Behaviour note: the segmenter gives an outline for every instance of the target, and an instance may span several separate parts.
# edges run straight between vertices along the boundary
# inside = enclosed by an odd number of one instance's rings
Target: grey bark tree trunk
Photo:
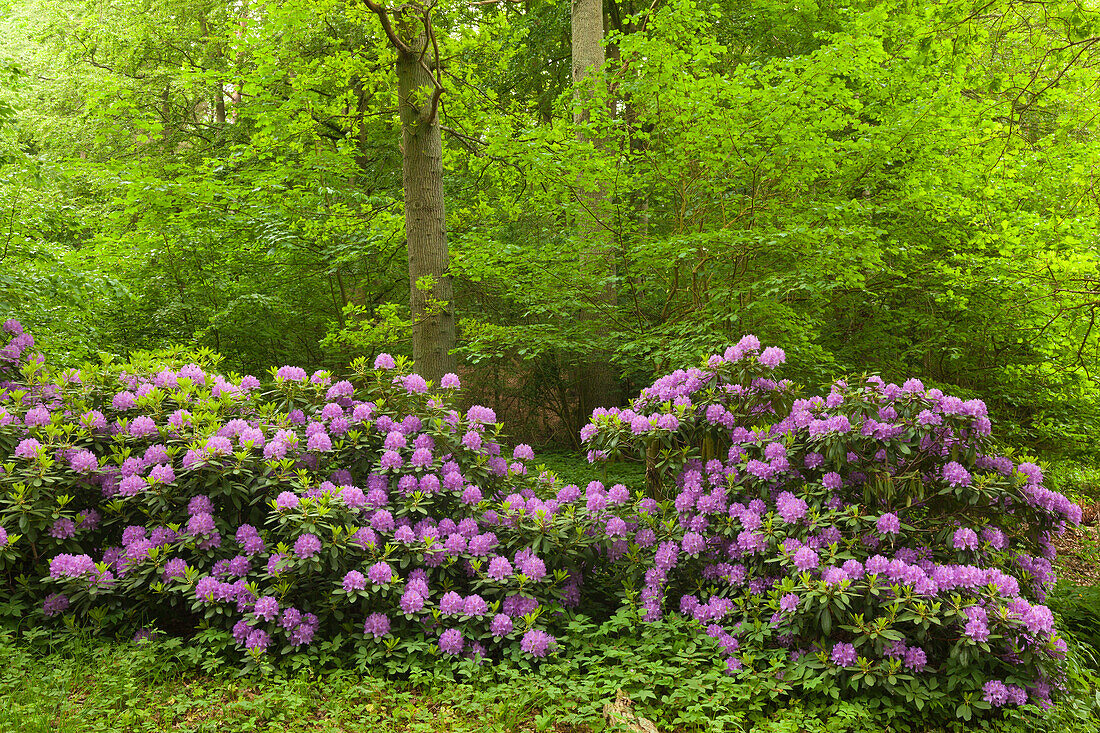
[[[443,191],[442,142],[438,111],[438,103],[442,88],[431,72],[440,63],[430,16],[431,6],[409,2],[392,9],[372,0],[361,0],[378,18],[387,37],[397,53],[396,72],[398,80],[399,110],[402,132],[403,177],[412,327],[412,346],[415,368],[421,375],[438,383],[443,374],[455,370],[456,360],[452,353],[456,340],[452,282],[450,278]]]
[[[438,383],[443,374],[456,370],[456,358],[451,354],[456,338],[452,282],[449,271],[443,187],[442,143],[437,101],[432,75],[424,65],[434,61],[426,34],[421,33],[418,37],[407,41],[409,52],[399,51],[396,65],[402,134],[403,172],[411,315],[413,320],[412,343],[415,368],[421,375]]]
[[[590,141],[598,149],[603,148],[603,141],[590,136],[586,130],[593,102],[604,98],[603,68],[606,58],[603,44],[604,28],[603,0],[573,0],[571,19],[571,54],[575,101],[574,121],[578,126],[578,139]],[[577,192],[581,205],[577,223],[578,235],[584,249],[582,256],[590,270],[610,280],[615,274],[615,246],[607,226],[609,210],[607,186],[602,179],[591,186],[582,181]],[[619,398],[618,383],[611,362],[609,349],[599,349],[582,363],[578,389],[581,415],[586,418],[594,407],[618,404]],[[616,288],[609,281],[598,294],[601,306],[612,308],[616,305]],[[579,315],[590,322],[599,318],[596,309]]]
[[[599,74],[606,60],[605,51],[602,43],[604,34],[603,11],[603,0],[573,0],[571,19],[571,52],[572,72],[575,94],[585,94],[584,88],[589,79]],[[588,121],[589,115],[586,107],[578,106],[573,119],[578,125]]]

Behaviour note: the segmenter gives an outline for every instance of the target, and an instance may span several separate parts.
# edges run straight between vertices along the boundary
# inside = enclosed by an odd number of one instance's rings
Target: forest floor
[[[592,733],[604,727],[603,706],[614,701],[621,682],[613,669],[591,678],[545,679],[534,673],[486,684],[436,679],[396,682],[350,670],[239,676],[229,669],[189,670],[151,643],[115,643],[79,636],[63,641],[32,629],[20,638],[0,630],[0,733],[243,733],[248,730],[275,733],[524,733]],[[658,720],[657,727],[625,727],[633,733],[727,731],[742,733],[925,733],[920,728],[882,724],[869,709],[856,705],[838,710],[808,710],[794,700],[768,718],[735,722]],[[1087,587],[1100,585],[1100,500],[1077,496],[1084,510],[1084,522],[1057,539],[1059,575],[1065,583]],[[641,469],[631,463],[604,471],[551,453],[546,467],[582,485],[590,480],[632,482]],[[968,726],[969,730],[1033,733],[1039,729],[1019,722],[1004,726]],[[1062,728],[1065,733],[1100,732],[1100,719]]]
[[[1069,527],[1065,534],[1055,541],[1058,556],[1059,576],[1064,579],[1077,585],[1093,585],[1100,584],[1100,526],[1093,512],[1091,523],[1083,523],[1079,527]],[[1100,503],[1093,503],[1093,508],[1100,508]]]

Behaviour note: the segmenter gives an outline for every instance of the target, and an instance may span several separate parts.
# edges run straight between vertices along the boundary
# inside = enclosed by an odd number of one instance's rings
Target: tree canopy
[[[792,378],[815,384],[842,373],[919,374],[962,395],[983,395],[1013,441],[1058,451],[1079,451],[1100,420],[1096,172],[1100,12],[1073,1],[815,2],[699,0],[603,0],[603,66],[578,81],[571,72],[576,29],[567,0],[438,1],[421,9],[430,14],[442,155],[449,295],[431,278],[409,278],[397,57],[377,12],[354,0],[7,0],[0,35],[0,307],[73,357],[194,342],[220,351],[231,369],[254,371],[287,362],[334,369],[381,351],[412,354],[412,332],[426,316],[410,311],[410,294],[427,292],[426,313],[452,312],[458,326],[454,355],[474,396],[494,404],[520,436],[573,441],[590,408],[583,394],[596,354],[623,393],[752,333],[787,350]]]

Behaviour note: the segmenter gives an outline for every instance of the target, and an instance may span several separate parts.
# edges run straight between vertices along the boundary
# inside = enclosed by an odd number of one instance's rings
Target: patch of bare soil
[[[1055,540],[1058,557],[1057,566],[1061,577],[1077,585],[1095,585],[1100,583],[1100,501],[1083,506],[1082,525],[1067,528],[1065,534]]]

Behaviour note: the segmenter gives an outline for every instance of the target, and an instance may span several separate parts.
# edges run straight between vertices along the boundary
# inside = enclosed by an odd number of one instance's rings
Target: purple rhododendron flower
[[[621,517],[613,516],[608,519],[605,526],[605,532],[610,537],[623,537],[627,535],[628,531],[626,523]]]
[[[324,432],[316,432],[307,439],[307,450],[321,452],[328,452],[332,450],[332,444],[330,436]]]
[[[270,636],[265,631],[258,629],[253,629],[248,635],[244,646],[249,650],[254,650],[261,653],[265,652],[271,642]]]
[[[51,617],[62,613],[69,608],[69,599],[64,594],[57,593],[46,596],[43,605],[43,611],[46,617]]]
[[[127,546],[146,537],[147,533],[147,529],[143,526],[137,525],[131,525],[126,527],[123,531],[121,539],[123,546]]]
[[[258,618],[262,618],[267,621],[274,621],[278,616],[280,610],[278,600],[272,597],[266,596],[260,598],[255,602],[254,613]]]
[[[973,550],[977,549],[978,543],[978,538],[976,533],[971,528],[960,528],[954,533],[952,543],[954,548],[958,550],[968,549]]]
[[[540,580],[546,576],[546,569],[544,560],[532,554],[526,555],[517,559],[516,567],[517,571],[527,577],[529,580],[536,581]]]
[[[292,509],[297,507],[299,503],[299,499],[297,495],[289,491],[284,491],[277,496],[275,504],[277,509],[281,510]]]
[[[533,656],[539,658],[545,657],[552,646],[556,644],[555,638],[549,634],[539,629],[530,629],[523,636],[521,642],[521,650]]]
[[[191,535],[211,535],[215,530],[215,522],[213,516],[208,513],[198,513],[191,516],[187,525],[187,533]]]
[[[94,453],[88,450],[75,450],[69,456],[70,467],[77,473],[87,473],[98,469],[98,460]]]
[[[384,470],[398,470],[403,466],[404,460],[397,451],[391,450],[386,450],[382,456],[379,465]]]
[[[925,651],[919,647],[913,647],[906,648],[904,659],[904,664],[907,669],[914,671],[922,671],[927,664],[927,660]]]
[[[393,578],[393,572],[388,563],[382,561],[373,565],[368,569],[367,578],[373,583],[377,585],[382,585],[390,583]]]
[[[1002,681],[996,680],[989,680],[983,687],[983,699],[995,707],[1000,707],[1006,704],[1009,699],[1009,692],[1007,687]]]
[[[342,584],[343,589],[348,592],[355,590],[363,590],[366,586],[366,577],[360,572],[356,570],[350,570],[344,577]]]
[[[884,535],[889,534],[897,535],[900,531],[900,521],[896,514],[892,513],[887,513],[882,515],[877,519],[876,526],[879,533]]]
[[[316,536],[310,533],[306,533],[299,536],[294,543],[294,552],[298,557],[305,558],[309,558],[315,555],[321,548],[321,540]]]
[[[414,467],[421,468],[426,468],[432,465],[434,460],[431,450],[424,448],[417,448],[413,453],[409,463]]]
[[[507,614],[496,614],[490,624],[490,631],[492,635],[499,638],[510,634],[513,628],[513,621]]]
[[[844,667],[848,667],[855,664],[857,657],[856,651],[853,644],[841,642],[834,645],[830,657],[833,662],[839,666]]]
[[[769,368],[773,368],[785,362],[786,357],[783,349],[776,347],[766,347],[757,358],[758,363]]]
[[[115,410],[124,411],[131,409],[136,405],[136,399],[134,393],[127,391],[122,391],[114,396],[112,399],[112,406]]]
[[[502,581],[513,573],[513,569],[511,564],[505,557],[496,556],[490,561],[487,574],[492,580]]]
[[[457,629],[447,629],[441,635],[439,641],[439,649],[445,654],[455,655],[461,653],[464,647],[464,640],[461,632]]]
[[[961,486],[965,487],[971,485],[971,477],[968,471],[962,465],[955,461],[951,461],[943,467],[943,478],[950,486],[955,487]]]
[[[461,442],[463,446],[472,451],[477,452],[481,450],[483,442],[481,434],[477,431],[471,429],[464,434]]]
[[[390,620],[386,614],[380,612],[376,612],[369,615],[364,623],[364,633],[372,635],[375,638],[380,638],[389,633],[391,627]]]
[[[381,509],[373,513],[370,520],[371,528],[380,532],[385,532],[393,530],[395,524],[392,513],[387,510]]]
[[[159,429],[154,421],[147,416],[141,415],[133,419],[130,423],[128,428],[128,432],[132,437],[141,437],[159,434]]]
[[[444,595],[440,601],[439,607],[441,612],[446,615],[455,615],[463,613],[464,605],[464,600],[461,595],[454,591],[450,591]]]
[[[467,596],[464,600],[464,604],[462,613],[467,616],[478,617],[485,615],[488,611],[488,603],[479,595],[474,594]]]
[[[295,366],[284,365],[276,370],[275,379],[278,382],[288,381],[293,382],[305,382],[307,379],[307,374],[303,368]]]
[[[684,552],[690,555],[695,555],[701,552],[705,549],[705,539],[699,534],[695,532],[689,532],[684,535],[681,545]]]
[[[410,615],[419,611],[423,608],[425,599],[423,594],[415,590],[409,589],[402,594],[399,604],[403,612]]]
[[[38,452],[42,445],[35,438],[26,438],[19,442],[13,454],[18,458],[22,458],[28,460],[33,460],[38,457]]]
[[[196,495],[190,499],[187,510],[189,515],[193,516],[197,514],[212,514],[214,510],[213,504],[209,497],[205,495]]]
[[[51,527],[49,531],[50,536],[59,539],[69,539],[74,537],[76,533],[76,526],[74,521],[68,518],[63,517],[56,520]]]
[[[781,492],[777,500],[777,514],[785,523],[793,523],[798,521],[804,517],[808,510],[808,504],[802,499],[797,497],[791,493],[786,491]]]
[[[817,553],[808,547],[801,547],[794,555],[792,559],[796,567],[803,571],[806,571],[817,568],[819,564],[819,558]]]
[[[1026,462],[1017,465],[1016,471],[1026,477],[1028,484],[1033,486],[1040,485],[1043,480],[1043,473],[1040,467],[1032,463]]]
[[[444,543],[444,549],[451,554],[460,554],[466,550],[468,541],[465,537],[457,533],[451,533],[446,539]]]

